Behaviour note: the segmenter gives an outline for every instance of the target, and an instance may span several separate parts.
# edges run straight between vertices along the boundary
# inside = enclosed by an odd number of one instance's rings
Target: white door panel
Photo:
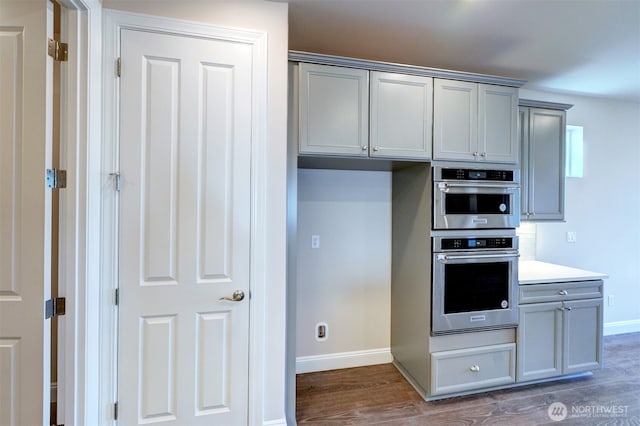
[[[30,2],[0,3],[0,168],[2,175],[0,182],[0,425],[49,425],[50,322],[44,319],[44,301],[50,297],[51,273],[51,190],[45,188],[45,169],[51,167],[52,143],[52,59],[46,56],[46,37],[51,37],[53,10],[49,1]]]
[[[252,53],[250,45],[217,40],[122,29],[121,48],[120,173],[122,177],[120,205],[119,281],[120,293],[119,317],[118,418],[122,425],[163,422],[174,424],[247,424],[248,380],[251,122],[251,83]],[[237,289],[245,293],[244,300],[235,302],[218,299],[231,296]]]

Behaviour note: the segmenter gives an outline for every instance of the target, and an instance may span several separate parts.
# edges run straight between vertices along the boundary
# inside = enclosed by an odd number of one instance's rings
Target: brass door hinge
[[[52,57],[56,61],[66,62],[68,59],[68,43],[63,43],[57,40],[52,39],[48,39],[48,55]]]
[[[45,319],[48,319],[54,316],[62,316],[66,314],[66,299],[63,297],[59,297],[54,299],[50,299],[45,302]]]

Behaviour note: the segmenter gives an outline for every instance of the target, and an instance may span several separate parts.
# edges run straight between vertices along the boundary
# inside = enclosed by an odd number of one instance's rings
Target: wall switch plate
[[[575,243],[577,240],[577,235],[575,231],[568,231],[566,234],[566,238],[567,242],[571,243]]]
[[[318,235],[312,235],[311,238],[311,248],[314,249],[318,249],[320,246],[320,236]]]

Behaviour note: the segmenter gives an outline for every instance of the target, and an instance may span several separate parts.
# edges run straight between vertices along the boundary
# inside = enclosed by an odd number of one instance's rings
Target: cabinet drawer
[[[460,392],[480,388],[486,388],[515,382],[515,355],[516,345],[512,343],[431,353],[431,391],[432,395]]]
[[[593,299],[602,297],[603,280],[591,280],[589,281],[583,281],[559,283],[535,284],[521,285],[519,288],[519,303],[523,304],[585,299]]]

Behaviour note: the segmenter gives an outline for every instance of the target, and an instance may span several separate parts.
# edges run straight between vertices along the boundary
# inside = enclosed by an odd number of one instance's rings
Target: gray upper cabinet
[[[368,157],[369,125],[368,107],[369,103],[369,74],[368,70],[303,63],[299,63],[299,153],[304,154],[314,154]]]
[[[429,77],[373,71],[370,74],[370,157],[403,158],[418,160],[427,160],[431,158],[432,136],[433,79]]]
[[[434,143],[433,160],[444,160],[503,163],[517,164],[519,160],[519,146],[517,138],[517,115],[518,89],[514,87],[441,79],[434,79]]]
[[[290,51],[290,114],[292,137],[297,138],[298,152],[298,164],[304,167],[391,170],[402,166],[399,162],[406,161],[421,162],[441,160],[505,163],[518,164],[520,157],[517,136],[517,114],[518,88],[524,84],[523,80],[463,72],[303,52]]]
[[[433,79],[429,77],[382,72],[335,66],[299,63],[299,154],[306,154],[347,157],[370,157],[424,160],[430,159],[432,142]]]
[[[564,221],[565,169],[565,144],[566,114],[565,110],[521,106],[519,110],[520,124],[520,141],[522,146],[521,173],[521,219],[533,221]]]

